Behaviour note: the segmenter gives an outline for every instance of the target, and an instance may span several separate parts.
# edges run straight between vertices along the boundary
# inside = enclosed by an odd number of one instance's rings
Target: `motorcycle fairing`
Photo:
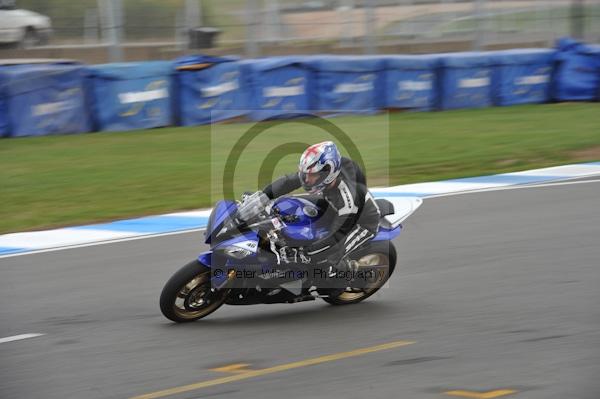
[[[198,257],[198,261],[207,267],[212,268],[212,261],[214,250],[223,250],[228,247],[235,247],[251,252],[248,256],[242,259],[228,259],[225,267],[231,266],[237,264],[239,265],[247,262],[256,263],[256,258],[260,250],[258,249],[259,236],[251,230],[239,235],[219,243],[210,250],[202,253]],[[227,280],[226,273],[221,273],[220,274],[216,274],[210,279],[215,286],[219,286]]]
[[[210,250],[202,253],[198,257],[199,262],[208,267],[212,267],[212,255],[215,250],[221,250],[226,248],[232,246],[250,251],[251,253],[247,258],[253,258],[257,255],[259,238],[255,232],[249,231],[240,235],[219,243]]]
[[[246,231],[237,236],[231,238],[223,241],[214,246],[212,250],[217,250],[224,249],[231,246],[249,251],[252,253],[249,257],[255,257],[258,251],[258,246],[259,238],[257,233],[253,231]]]

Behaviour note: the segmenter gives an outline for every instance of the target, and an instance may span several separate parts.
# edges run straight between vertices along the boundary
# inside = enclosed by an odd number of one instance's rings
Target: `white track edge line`
[[[203,227],[201,228],[197,228],[163,233],[151,234],[145,234],[137,236],[92,242],[88,243],[62,246],[29,251],[3,255],[0,255],[0,259],[28,255],[72,249],[109,244],[130,241],[140,240],[150,238],[160,237],[203,231],[207,228]]]
[[[570,180],[585,178],[586,176],[581,177],[576,177],[564,179],[560,181],[541,183],[532,183],[520,185],[507,186],[486,188],[480,189],[461,191],[449,193],[435,194],[425,196],[424,199],[438,198],[459,195],[482,193],[488,192],[512,190],[530,188],[540,188],[556,186],[572,185],[576,184],[595,183],[600,182],[600,179],[577,181],[565,181]]]
[[[17,341],[32,338],[39,337],[44,335],[46,334],[40,333],[31,333],[27,334],[22,334],[8,337],[0,338],[0,344],[5,343]]]
[[[152,238],[166,236],[183,234],[202,231],[206,230],[206,227],[184,230],[180,230],[172,232],[153,234],[146,234],[138,236],[130,237],[73,245],[21,252],[10,254],[0,255],[0,259],[20,256],[37,254],[72,249],[101,245]],[[547,187],[568,185],[600,182],[600,180],[566,181],[589,177],[594,175],[580,176],[562,179],[559,181],[544,183],[533,183],[520,185],[496,187],[449,193],[427,195],[421,198],[427,199],[454,196],[458,195],[473,194],[485,192],[501,191],[530,188],[542,188]]]

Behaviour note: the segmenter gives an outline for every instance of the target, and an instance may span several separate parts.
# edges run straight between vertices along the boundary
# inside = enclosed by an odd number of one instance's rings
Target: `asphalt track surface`
[[[173,399],[219,398],[450,398],[446,391],[491,392],[489,398],[513,391],[513,398],[598,399],[600,388],[600,182],[469,194],[429,199],[405,224],[405,230],[396,242],[400,263],[386,290],[362,304],[335,308],[321,301],[286,305],[225,306],[203,321],[178,326],[163,318],[158,308],[159,291],[172,273],[202,250],[201,232],[0,259],[0,338],[27,333],[45,333],[40,337],[0,344],[0,396],[4,398],[125,398],[241,374],[209,370],[243,362],[250,369],[275,371],[165,396]],[[411,344],[369,353],[354,353],[336,360],[321,357],[403,340]],[[308,359],[318,359],[285,371],[270,368]]]

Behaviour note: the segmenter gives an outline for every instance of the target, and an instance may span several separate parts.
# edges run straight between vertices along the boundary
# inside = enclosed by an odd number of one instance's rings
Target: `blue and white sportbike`
[[[401,223],[421,205],[422,200],[417,198],[376,199],[381,215],[378,234],[373,238],[351,253],[340,263],[348,267],[336,265],[315,265],[301,253],[296,258],[282,257],[277,250],[283,244],[293,247],[301,247],[328,235],[328,220],[325,201],[321,197],[306,195],[290,195],[256,205],[257,194],[245,195],[240,202],[224,200],[217,203],[210,216],[205,235],[205,243],[210,246],[210,250],[202,253],[197,258],[180,269],[167,282],[160,296],[160,308],[165,317],[176,322],[190,322],[207,316],[224,304],[241,305],[283,303],[295,303],[320,298],[333,305],[355,304],[362,301],[374,294],[384,285],[393,272],[396,264],[396,252],[392,240],[400,234],[402,227]],[[243,208],[244,218],[239,217]]]

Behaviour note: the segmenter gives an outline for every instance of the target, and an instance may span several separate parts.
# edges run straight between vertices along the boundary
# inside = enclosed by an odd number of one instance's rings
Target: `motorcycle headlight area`
[[[252,254],[252,252],[246,249],[234,246],[229,246],[224,249],[224,251],[226,255],[236,259],[242,259]]]

